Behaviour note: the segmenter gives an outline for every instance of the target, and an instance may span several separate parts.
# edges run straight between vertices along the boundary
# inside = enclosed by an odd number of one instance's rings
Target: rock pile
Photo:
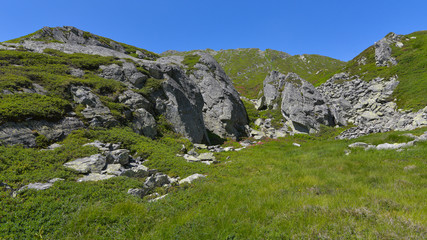
[[[410,130],[427,125],[427,107],[417,112],[405,111],[397,109],[396,104],[391,97],[398,83],[397,77],[393,77],[389,79],[379,78],[374,79],[369,82],[364,81],[356,76],[351,76],[346,73],[339,73],[317,88],[335,108],[347,121],[356,125],[357,127],[351,128],[343,132],[338,138],[341,139],[349,139],[358,137],[366,134],[396,130]]]

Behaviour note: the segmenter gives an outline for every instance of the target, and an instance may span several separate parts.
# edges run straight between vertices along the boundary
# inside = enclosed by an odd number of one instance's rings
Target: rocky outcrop
[[[114,64],[107,66],[100,66],[101,72],[100,76],[107,79],[113,79],[125,83],[128,87],[133,88],[137,88],[139,89],[143,87],[145,83],[148,78],[148,76],[140,72],[133,63],[128,62],[124,62],[122,66],[116,65],[118,64]]]
[[[260,101],[258,108],[259,109],[266,107],[270,109],[276,109],[280,107],[280,105],[281,91],[285,83],[286,75],[276,71],[272,71],[265,79],[263,83],[263,90],[264,94]]]
[[[246,135],[245,127],[248,123],[246,111],[231,81],[213,57],[205,53],[199,52],[195,55],[199,56],[199,60],[191,70],[187,71],[190,82],[194,83],[196,88],[198,88],[201,95],[202,109],[204,124],[209,131],[221,137],[227,137],[238,138]],[[184,57],[180,56],[171,56],[158,59],[161,63],[176,64],[185,69],[188,67],[183,64]]]
[[[72,86],[71,91],[75,103],[83,105],[87,107],[80,113],[89,121],[91,127],[96,127],[100,126],[109,127],[117,125],[118,123],[114,118],[111,113],[110,109],[103,105],[99,97],[93,93],[91,91],[88,87],[80,86]]]
[[[390,46],[390,44],[396,43],[401,37],[393,33],[391,33],[379,41],[374,44],[376,65],[379,66],[393,66],[397,64],[396,58],[392,57],[392,50]]]
[[[343,117],[349,122],[357,126],[344,131],[338,138],[353,138],[372,133],[383,132],[393,130],[409,130],[424,126],[427,126],[427,107],[417,112],[399,110],[392,98],[393,91],[399,83],[396,76],[388,79],[380,78],[373,79],[369,82],[364,81],[356,76],[351,76],[346,73],[339,73],[317,88],[337,110],[342,113]]]
[[[136,109],[133,113],[133,130],[138,133],[145,136],[152,138],[154,138],[157,134],[156,122],[154,117],[146,110],[143,108],[138,108],[140,109]]]
[[[76,130],[84,127],[84,123],[74,117],[67,117],[57,122],[39,121],[33,120],[19,123],[13,122],[8,122],[0,125],[0,143],[3,145],[12,145],[21,144],[27,147],[37,147],[36,138],[38,135],[42,135],[46,137],[50,141],[58,141],[63,139],[74,130]]]
[[[157,62],[151,62],[145,61],[142,65],[149,70],[151,76],[155,77],[157,79],[163,79],[160,88],[154,91],[149,95],[150,101],[154,103],[154,107],[157,114],[164,116],[167,121],[171,124],[174,130],[194,142],[198,143],[205,142],[209,142],[203,119],[202,108],[203,110],[203,98],[195,82],[191,81],[185,73],[183,69],[178,66],[171,64],[167,64],[163,61]]]
[[[302,79],[294,73],[290,73],[286,75],[284,86],[282,93],[281,111],[286,120],[290,123],[289,125],[294,131],[310,133],[319,130],[320,124],[328,126],[345,125],[345,123],[335,109],[327,103],[325,99],[321,93],[315,89],[313,85]]]
[[[245,127],[248,123],[248,119],[245,108],[233,84],[215,59],[210,55],[203,53],[197,53],[200,57],[199,62],[195,66],[196,69],[190,74],[190,79],[196,83],[200,90],[204,101],[203,110],[203,114],[205,125],[208,130],[221,137],[230,137],[236,139],[246,136]]]

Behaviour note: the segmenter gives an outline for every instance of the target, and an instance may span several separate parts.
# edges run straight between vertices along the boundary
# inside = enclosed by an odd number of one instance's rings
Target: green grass
[[[0,95],[0,123],[9,121],[13,121],[17,122],[24,121],[32,119],[59,120],[65,115],[67,111],[72,110],[69,102],[57,97],[52,97],[36,94],[22,93],[24,94],[4,95]]]
[[[263,81],[269,73],[274,70],[284,73],[291,72],[296,72],[299,76],[315,85],[322,81],[328,79],[337,70],[343,67],[345,63],[335,59],[323,56],[304,54],[305,61],[299,55],[291,56],[283,52],[269,49],[263,52],[258,49],[246,49],[222,50],[215,53],[214,57],[220,64],[226,73],[232,80],[236,88],[243,96],[251,98],[259,98],[259,93],[263,87]]]
[[[187,74],[191,73],[193,71],[197,69],[194,66],[198,63],[200,59],[200,55],[194,54],[189,54],[191,55],[186,55],[184,56],[184,60],[182,62],[186,67]]]
[[[388,78],[397,75],[398,77],[399,84],[395,90],[392,97],[397,99],[397,104],[399,108],[417,110],[424,108],[427,104],[427,90],[426,86],[427,82],[427,31],[420,31],[404,36],[402,42],[404,45],[401,49],[392,44],[392,56],[395,57],[398,62],[397,66],[385,67],[377,67],[375,64],[375,50],[373,46],[371,46],[348,63],[344,70],[354,75],[358,75],[366,81],[369,81],[377,77]],[[358,66],[357,62],[364,56],[367,60],[367,64]],[[411,37],[416,37],[416,39],[405,40]]]
[[[148,164],[169,173],[176,168],[180,169],[178,175],[184,177],[195,172],[208,174],[208,178],[191,185],[171,189],[165,199],[155,203],[149,203],[126,194],[128,188],[141,187],[143,179],[118,178],[96,183],[76,183],[68,180],[55,184],[53,188],[45,191],[28,191],[13,198],[2,192],[0,215],[0,235],[6,238],[21,238],[35,235],[49,239],[240,239],[424,239],[427,233],[427,205],[424,200],[427,193],[426,163],[427,143],[420,143],[403,152],[354,149],[348,157],[344,153],[350,143],[361,140],[375,142],[394,140],[404,141],[400,132],[377,134],[354,140],[334,140],[333,136],[341,130],[332,128],[317,136],[301,135],[270,141],[239,152],[229,152],[216,154],[223,163],[209,167],[196,163],[190,164],[181,159],[173,157],[179,148],[179,144],[172,144],[165,139],[158,142],[139,138],[128,130],[81,131],[65,140],[85,142],[94,139],[105,141],[122,141],[125,147],[137,152],[142,151],[150,152]],[[404,170],[408,165],[416,165],[413,170]],[[423,128],[412,133],[419,134],[427,130]],[[301,147],[292,146],[293,141],[299,143]]]

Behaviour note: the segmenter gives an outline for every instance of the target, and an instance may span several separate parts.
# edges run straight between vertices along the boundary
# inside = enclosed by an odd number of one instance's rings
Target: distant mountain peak
[[[91,32],[84,31],[72,26],[65,26],[61,27],[45,27],[31,34],[22,37],[7,41],[5,42],[14,43],[21,43],[25,41],[38,41],[50,43],[54,43],[75,44],[89,46],[97,46],[107,48],[139,58],[153,60],[159,57],[157,54],[149,51],[126,44],[115,41],[111,39],[90,33]]]

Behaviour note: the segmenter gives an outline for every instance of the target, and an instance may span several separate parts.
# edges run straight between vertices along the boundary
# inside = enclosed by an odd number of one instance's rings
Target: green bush
[[[16,122],[25,121],[28,119],[34,119],[57,120],[63,117],[70,108],[70,104],[66,101],[60,98],[56,97],[51,97],[37,94],[23,93],[24,94],[4,95],[0,95],[0,116],[1,122],[10,121],[18,121]]]

